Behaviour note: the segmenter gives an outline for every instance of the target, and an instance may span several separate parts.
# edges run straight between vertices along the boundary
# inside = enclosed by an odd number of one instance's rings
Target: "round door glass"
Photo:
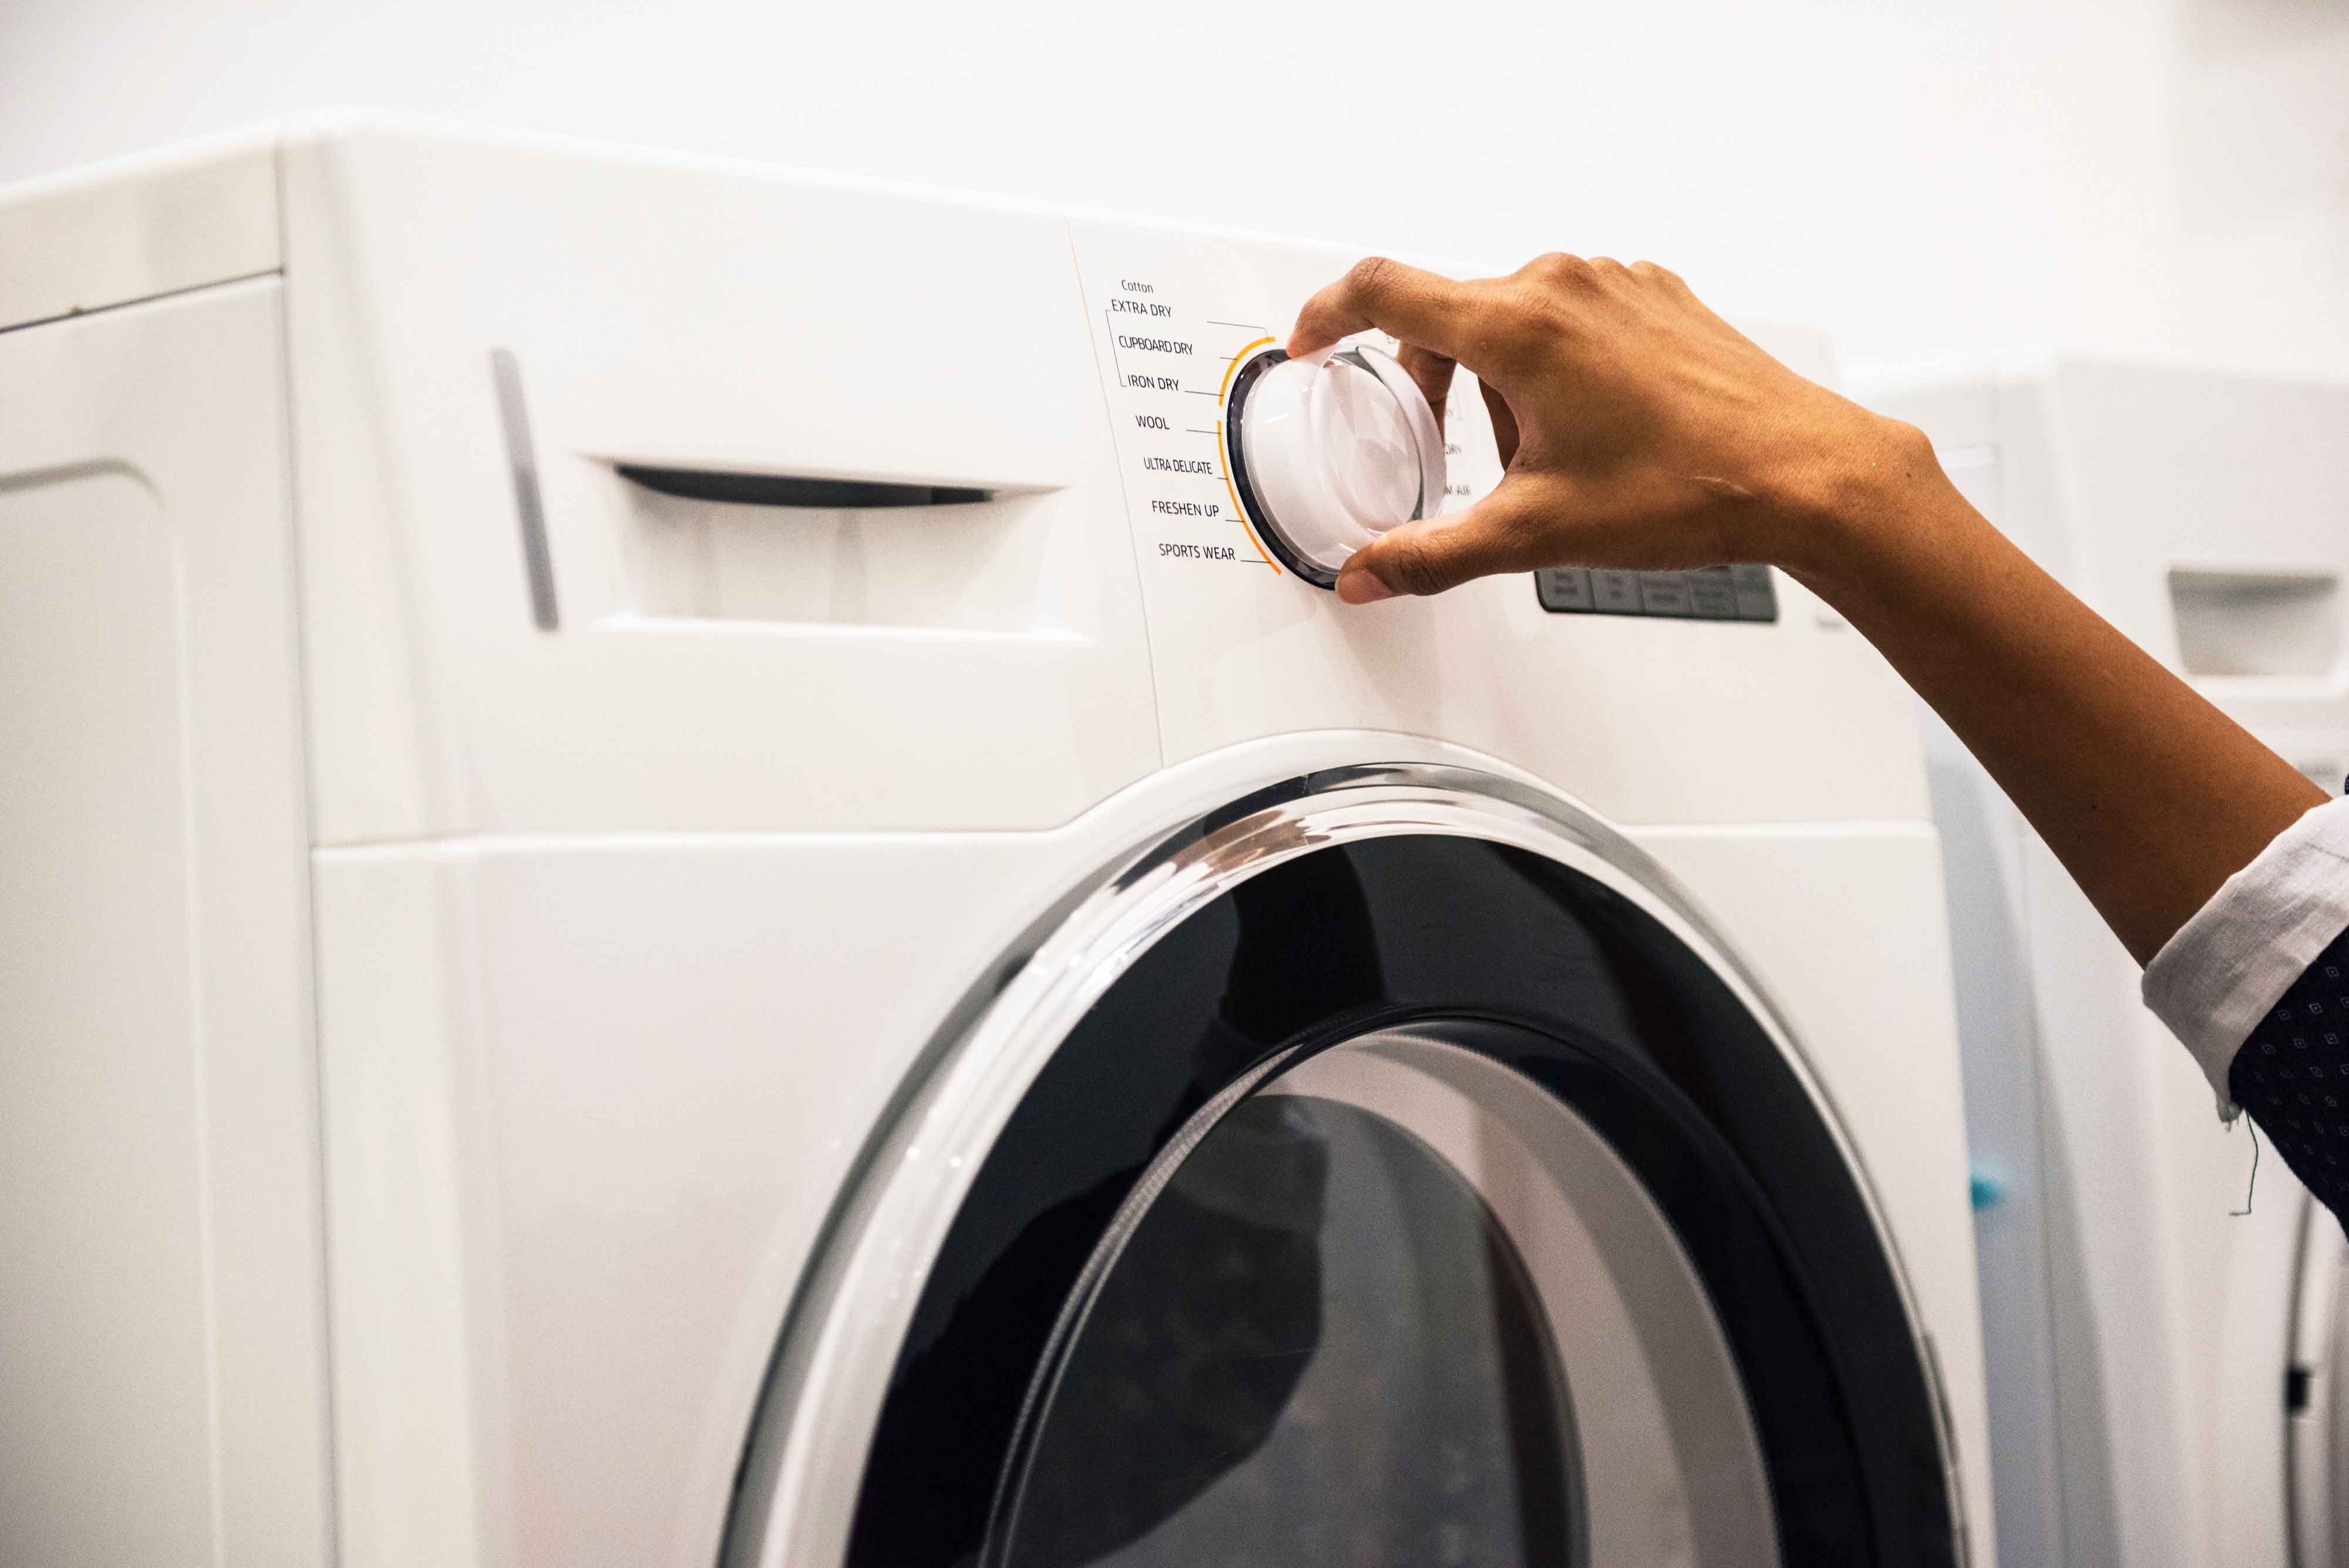
[[[1282,1095],[1244,1100],[1174,1172],[1127,1240],[1058,1371],[999,1562],[1019,1568],[1208,1568],[1306,1563],[1522,1564],[1562,1568],[1579,1561],[1567,1398],[1530,1285],[1506,1238],[1469,1183],[1413,1135],[1375,1114],[1319,1097]]]
[[[1030,1393],[1026,1430],[999,1498],[986,1563],[1008,1568],[1253,1568],[1257,1564],[1485,1564],[1564,1568],[1600,1560],[1761,1563],[1775,1555],[1765,1483],[1731,1358],[1695,1277],[1630,1170],[1575,1116],[1510,1070],[1424,1035],[1388,1032],[1310,1056],[1225,1111],[1202,1111],[1203,1137],[1175,1139],[1101,1244]],[[1574,1392],[1585,1378],[1591,1397],[1578,1424]]]
[[[859,1568],[1018,1568],[1066,1563],[1675,1563],[1686,1568],[1767,1568],[1778,1563],[1952,1564],[1960,1556],[1948,1459],[1925,1355],[1850,1159],[1793,1061],[1710,961],[1627,898],[1541,856],[1467,836],[1428,832],[1313,847],[1234,885],[1143,947],[1050,1051],[963,1188],[900,1333],[870,1443],[842,1445],[804,1391],[781,1401],[748,1478],[737,1561],[843,1561]],[[852,1517],[776,1490],[792,1458],[858,1486]]]

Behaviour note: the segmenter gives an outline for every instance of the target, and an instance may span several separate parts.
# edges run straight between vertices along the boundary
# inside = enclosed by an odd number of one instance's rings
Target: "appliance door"
[[[0,1563],[317,1563],[334,1556],[315,1030],[307,978],[311,922],[302,836],[305,783],[290,499],[283,282],[269,275],[0,332]],[[47,265],[57,248],[26,228],[0,271]],[[172,232],[233,233],[191,208]],[[131,246],[162,266],[178,246]]]
[[[2344,1275],[2349,1272],[2349,1248],[2339,1220],[2311,1197],[2302,1196],[2302,1236],[2292,1334],[2292,1359],[2284,1376],[2288,1501],[2293,1568],[2349,1568],[2349,1384],[2348,1314],[2344,1314]]]
[[[949,1032],[869,1161],[785,1330],[730,1528],[730,1562],[890,1567],[1330,1563],[1928,1563],[1962,1561],[1945,1428],[1930,1365],[1882,1227],[1823,1099],[1756,993],[1634,849],[1548,797],[1455,769],[1319,775],[1241,804],[1146,851],[1058,922],[967,1029]]]

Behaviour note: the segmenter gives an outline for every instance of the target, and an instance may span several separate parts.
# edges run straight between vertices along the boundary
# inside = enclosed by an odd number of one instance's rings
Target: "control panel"
[[[1543,608],[1553,613],[1616,615],[1706,620],[1774,622],[1777,619],[1776,599],[1769,567],[1759,565],[1738,565],[1682,571],[1642,571],[1568,568],[1545,569],[1535,573],[1537,596]]]
[[[1148,597],[1161,573],[1253,572],[1297,588],[1329,589],[1350,556],[1397,524],[1472,506],[1497,483],[1502,472],[1485,402],[1470,373],[1458,371],[1440,421],[1383,335],[1366,333],[1304,359],[1290,359],[1282,346],[1302,300],[1340,274],[1350,256],[1081,223],[1076,245]],[[1669,573],[1560,568],[1534,575],[1539,607],[1557,614],[1756,623],[1777,621],[1777,596],[1767,566],[1741,565]]]
[[[1352,258],[1342,253],[1267,247],[1143,229],[1076,224],[1079,262],[1146,585],[1160,573],[1254,572],[1288,588],[1329,589],[1346,557],[1393,525],[1468,505],[1496,483],[1500,471],[1485,411],[1472,378],[1462,372],[1442,425],[1381,334],[1362,334],[1307,359],[1291,360],[1281,347],[1305,297],[1339,275]]]

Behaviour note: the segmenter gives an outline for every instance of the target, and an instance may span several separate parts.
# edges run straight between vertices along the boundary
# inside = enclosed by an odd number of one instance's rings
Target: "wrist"
[[[1847,593],[1861,590],[1871,575],[1896,563],[1916,546],[1918,534],[1946,500],[1964,504],[1942,472],[1929,441],[1918,428],[1847,405],[1857,417],[1814,441],[1806,453],[1790,464],[1783,487],[1771,560],[1833,604]]]

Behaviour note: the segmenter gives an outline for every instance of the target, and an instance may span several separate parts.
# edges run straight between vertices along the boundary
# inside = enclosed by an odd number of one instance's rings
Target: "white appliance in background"
[[[1373,340],[1309,373],[1272,350],[1341,253],[702,162],[336,118],[0,196],[0,1558],[47,1563],[1005,1564],[1201,1562],[1989,1563],[1981,1355],[1938,850],[1905,696],[1867,646],[1771,573],[1548,574],[1354,611],[1318,584],[1366,522],[1475,499],[1497,475],[1479,399],[1458,394],[1443,437]],[[1812,375],[1835,369],[1817,336],[1763,333]]]
[[[2323,1426],[2337,1331],[2331,1313],[2342,1232],[2271,1154],[2254,1168],[2251,1137],[2220,1128],[2201,1072],[2137,1001],[2137,971],[2054,859],[1972,760],[1934,722],[1927,743],[1948,865],[1971,1139],[1992,1200],[1978,1215],[2001,1549],[2009,1560],[2096,1564],[2332,1564],[2349,1544],[2324,1524],[2344,1453]],[[2349,386],[2295,383],[2069,356],[2040,355],[1857,377],[1857,396],[1928,431],[1951,476],[1980,509],[2073,590],[2331,792],[2342,790],[2349,753]]]

